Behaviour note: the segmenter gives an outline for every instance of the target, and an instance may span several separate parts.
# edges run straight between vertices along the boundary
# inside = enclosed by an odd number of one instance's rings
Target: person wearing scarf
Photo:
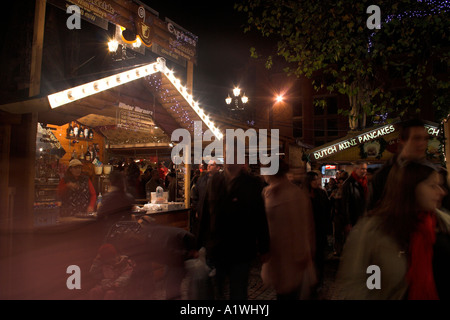
[[[440,266],[446,266],[450,260],[450,250],[442,242],[450,242],[450,215],[438,209],[443,196],[445,195],[437,168],[427,161],[407,161],[397,170],[393,170],[389,174],[384,195],[378,206],[366,213],[353,228],[346,242],[336,279],[337,299],[404,300],[428,300],[449,299],[449,276],[438,271]],[[369,266],[377,266],[380,274],[376,275],[367,271]],[[375,288],[369,285],[378,282]]]

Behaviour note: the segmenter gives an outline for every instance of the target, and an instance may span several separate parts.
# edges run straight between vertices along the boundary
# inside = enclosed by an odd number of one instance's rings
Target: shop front
[[[109,192],[111,173],[133,163],[141,170],[150,166],[161,170],[163,165],[176,172],[176,197],[170,201],[166,196],[154,200],[146,194],[135,196],[135,205],[140,208],[139,214],[146,214],[162,225],[189,229],[190,167],[189,161],[177,166],[171,166],[172,132],[182,128],[192,136],[195,122],[203,123],[203,130],[210,129],[216,136],[221,133],[206,113],[193,98],[193,67],[196,60],[196,47],[197,37],[168,19],[159,19],[159,13],[138,1],[37,1],[31,6],[34,11],[34,27],[17,29],[34,42],[20,44],[27,49],[17,53],[17,60],[30,62],[30,70],[25,70],[20,76],[29,80],[25,85],[15,83],[9,87],[23,89],[19,92],[13,92],[0,102],[0,168],[3,179],[0,183],[0,269],[1,299],[70,299],[85,298],[86,290],[71,290],[66,283],[68,266],[75,265],[81,268],[82,289],[88,288],[89,267],[104,236],[97,228],[95,211],[89,215],[85,212],[70,216],[61,216],[61,201],[57,192],[59,182],[66,172],[71,159],[78,159],[82,164],[82,170],[89,178],[95,190],[96,198]],[[66,24],[68,16],[65,9],[72,4],[79,6],[82,14],[81,29],[69,29]],[[142,213],[143,206],[148,204],[149,209]],[[116,50],[108,45],[118,44]]]

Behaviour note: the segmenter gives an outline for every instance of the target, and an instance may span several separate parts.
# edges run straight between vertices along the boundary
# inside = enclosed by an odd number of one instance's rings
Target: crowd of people
[[[300,186],[287,179],[285,164],[281,160],[279,172],[273,176],[265,176],[262,184],[249,174],[244,165],[225,165],[223,173],[210,176],[202,200],[197,203],[198,221],[198,247],[206,247],[208,264],[219,271],[218,298],[223,294],[222,285],[224,275],[230,278],[230,299],[246,298],[249,261],[258,255],[262,264],[261,275],[264,283],[274,288],[278,299],[316,299],[323,283],[324,271],[324,255],[331,245],[339,261],[339,269],[336,280],[338,299],[449,299],[450,278],[447,271],[450,266],[450,217],[448,203],[448,183],[446,170],[426,160],[426,152],[429,136],[423,122],[417,119],[402,123],[399,144],[399,151],[393,158],[376,171],[368,168],[368,162],[357,161],[350,172],[340,171],[327,189],[322,187],[319,174],[314,171],[307,172]],[[368,269],[371,265],[379,268],[381,282],[377,288],[368,285]]]
[[[211,299],[247,300],[250,269],[256,258],[260,261],[261,278],[265,285],[273,287],[279,300],[317,299],[324,280],[325,255],[331,248],[334,255],[339,258],[339,269],[336,279],[338,299],[449,299],[450,278],[447,271],[450,267],[450,217],[448,203],[447,171],[425,159],[428,135],[422,121],[414,120],[403,124],[400,135],[400,150],[391,160],[375,171],[369,169],[366,161],[357,161],[350,172],[338,171],[335,179],[330,180],[326,188],[322,187],[320,173],[308,171],[300,184],[292,181],[288,177],[289,167],[281,158],[276,175],[259,176],[252,173],[246,164],[219,164],[211,160],[205,170],[194,171],[191,186],[191,228],[181,239],[190,239],[189,245],[181,240],[180,244],[189,254],[183,259],[193,259],[199,255],[195,253],[203,249],[206,266],[210,271],[206,285],[212,285]],[[106,205],[98,212],[99,216],[109,216],[113,210],[122,212],[130,209],[132,199],[154,191],[160,185],[170,190],[170,174],[161,167],[138,176],[133,173],[136,168],[129,167],[124,181],[112,174],[111,181],[115,187],[110,194],[111,202],[122,201],[119,210]],[[381,283],[376,289],[367,285],[369,266],[379,266]],[[65,190],[70,190],[70,179],[76,179],[79,171],[75,164],[70,167]],[[129,271],[131,267],[115,252],[110,260]],[[180,275],[187,274],[178,269],[177,291],[179,295]],[[93,203],[87,198],[83,200],[83,206],[88,207]],[[83,180],[83,188],[89,190],[89,183]],[[105,260],[100,253],[96,263]],[[106,294],[97,287],[95,294]],[[161,175],[168,178],[166,184]]]

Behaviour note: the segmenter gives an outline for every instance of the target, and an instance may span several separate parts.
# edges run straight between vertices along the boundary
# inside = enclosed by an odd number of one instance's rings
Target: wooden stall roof
[[[117,146],[121,140],[123,144],[157,145],[163,141],[167,142],[174,130],[180,128],[186,129],[192,134],[194,130],[194,122],[202,120],[178,90],[162,71],[153,74],[80,99],[51,110],[47,96],[41,96],[26,100],[8,104],[0,105],[0,109],[14,114],[38,112],[38,122],[60,126],[76,120],[83,124],[100,130],[107,138],[112,140]],[[116,126],[116,113],[120,103],[138,107],[152,112],[152,118],[158,128],[151,132],[135,130],[121,129]]]

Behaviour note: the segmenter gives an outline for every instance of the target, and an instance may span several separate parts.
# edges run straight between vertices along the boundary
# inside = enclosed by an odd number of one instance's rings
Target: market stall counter
[[[84,227],[93,224],[97,221],[97,217],[96,212],[92,212],[94,213],[76,215],[74,216],[58,217],[55,223],[38,225],[34,227],[34,233],[40,234],[45,233],[62,233],[76,230],[76,229]]]
[[[158,203],[147,203],[142,206],[143,199],[138,199],[137,201],[138,203],[135,208],[132,215],[132,219],[137,221],[141,215],[145,215],[149,216],[153,219],[155,223],[162,225],[177,227],[189,230],[190,226],[189,224],[190,218],[190,209],[186,208],[184,202],[171,202],[156,204]]]

